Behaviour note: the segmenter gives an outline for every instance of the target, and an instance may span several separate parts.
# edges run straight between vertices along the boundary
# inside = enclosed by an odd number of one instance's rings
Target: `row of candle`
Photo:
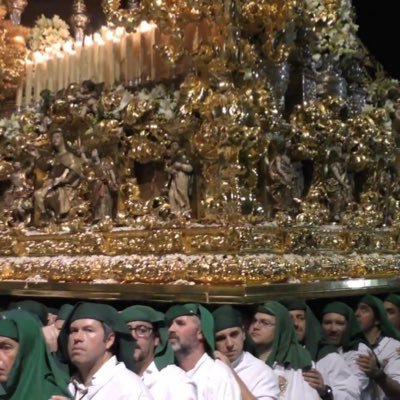
[[[83,42],[75,42],[69,41],[61,45],[45,48],[47,50],[34,52],[25,62],[25,76],[22,84],[17,91],[16,105],[19,109],[23,104],[27,106],[40,101],[40,94],[43,89],[49,89],[52,93],[68,87],[72,83],[80,83],[87,79],[96,82],[104,82],[105,88],[110,89],[115,83],[134,84],[161,79],[168,79],[185,70],[190,66],[191,60],[186,57],[176,65],[167,64],[162,59],[156,45],[163,46],[168,45],[170,39],[168,35],[162,34],[156,24],[143,21],[134,32],[128,33],[121,27],[114,29],[104,27],[92,36],[85,36]],[[189,24],[185,29],[183,47],[190,51],[194,51],[198,49],[202,40],[209,34],[209,26],[198,24]]]
[[[155,49],[157,25],[143,21],[133,33],[127,33],[122,27],[114,30],[103,28],[92,36],[86,36],[83,42],[67,42],[62,45],[47,48],[43,52],[35,51],[25,62],[25,73],[24,81],[17,91],[16,104],[18,108],[23,105],[28,105],[33,101],[37,103],[40,99],[40,94],[43,89],[48,89],[53,92],[66,88],[71,83],[79,83],[89,79],[95,82],[104,82],[106,88],[110,88],[115,82],[136,83],[143,81],[155,79],[160,65],[158,56]]]

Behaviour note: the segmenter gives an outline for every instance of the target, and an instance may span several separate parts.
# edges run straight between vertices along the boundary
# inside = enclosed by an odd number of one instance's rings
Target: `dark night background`
[[[355,8],[357,16],[357,22],[359,26],[359,36],[375,58],[380,61],[388,73],[395,78],[400,79],[400,56],[397,54],[399,46],[397,42],[400,38],[399,32],[400,23],[398,15],[394,8],[395,0],[353,0],[353,4]],[[49,17],[55,14],[59,14],[64,20],[68,21],[72,12],[72,0],[29,0],[28,5],[22,17],[22,23],[29,26],[33,25],[34,21],[42,13]],[[92,28],[97,28],[104,23],[104,17],[101,10],[101,0],[86,0],[87,10],[90,16],[92,23]]]

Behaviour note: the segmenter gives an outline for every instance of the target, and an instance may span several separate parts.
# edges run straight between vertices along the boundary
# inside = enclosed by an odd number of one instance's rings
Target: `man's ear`
[[[106,341],[106,350],[110,350],[114,343],[116,338],[115,333],[110,333],[107,338]]]

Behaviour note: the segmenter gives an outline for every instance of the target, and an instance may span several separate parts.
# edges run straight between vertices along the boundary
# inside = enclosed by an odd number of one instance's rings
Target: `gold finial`
[[[85,4],[84,0],[74,0],[73,7],[73,13],[71,19],[71,23],[75,36],[75,40],[78,41],[83,42],[86,28],[90,20],[87,13]]]
[[[28,1],[26,0],[8,0],[7,3],[8,12],[10,16],[10,19],[14,25],[20,25],[21,20],[21,16],[24,10],[28,3]]]

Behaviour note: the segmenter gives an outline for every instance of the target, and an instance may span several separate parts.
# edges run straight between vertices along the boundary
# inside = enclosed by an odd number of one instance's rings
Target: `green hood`
[[[18,341],[19,345],[18,353],[11,370],[7,383],[2,385],[6,394],[0,394],[0,399],[15,400],[44,400],[48,399],[53,395],[71,396],[67,388],[69,377],[56,366],[55,362],[48,349],[38,319],[27,312],[22,310],[12,310],[1,313],[0,318],[0,336],[6,336]]]
[[[380,329],[384,336],[390,337],[400,341],[400,334],[390,322],[387,317],[387,314],[384,308],[383,302],[378,298],[374,296],[370,295],[366,295],[361,298],[360,303],[364,303],[371,307],[375,315],[379,322]]]
[[[116,338],[115,354],[119,362],[124,362],[127,368],[133,371],[134,369],[134,362],[133,355],[135,347],[135,344],[127,325],[118,313],[112,306],[104,304],[80,302],[76,304],[65,321],[60,333],[58,340],[59,350],[63,358],[69,365],[68,344],[69,331],[71,323],[80,319],[93,319],[105,323],[114,331]],[[74,368],[71,364],[70,367]]]
[[[57,320],[63,320],[65,321],[68,317],[70,313],[74,308],[74,306],[70,304],[65,304],[60,307],[57,317]]]
[[[344,316],[347,322],[347,326],[341,341],[340,346],[342,346],[344,351],[357,350],[360,342],[367,343],[365,336],[362,332],[357,320],[352,309],[346,304],[342,302],[333,302],[326,305],[323,310],[322,315],[330,313],[336,313]]]
[[[288,311],[301,310],[305,312],[305,316],[306,330],[305,337],[303,343],[302,343],[305,347],[310,353],[313,360],[317,361],[324,357],[328,354],[337,351],[336,347],[326,343],[320,323],[308,305],[303,301],[297,300],[299,301],[294,301],[286,305]]]
[[[384,301],[387,301],[393,304],[400,310],[400,295],[394,294],[389,294],[385,299]]]
[[[214,326],[214,321],[211,313],[203,306],[199,304],[191,303],[182,305],[177,305],[170,307],[165,316],[165,319],[167,326],[170,326],[173,320],[179,316],[190,315],[195,315],[199,317],[201,323],[201,327],[207,346],[207,350],[211,355],[215,349]]]
[[[10,304],[9,309],[17,309],[24,310],[36,316],[40,321],[43,326],[46,326],[48,321],[48,311],[47,307],[43,304],[39,302],[32,300],[23,300],[23,301],[12,303]]]
[[[165,327],[164,313],[158,311],[148,306],[140,305],[136,305],[124,309],[120,314],[125,323],[136,321],[142,321],[151,323],[153,325],[153,329],[157,331],[160,339],[160,343],[155,350],[154,361],[159,371],[160,370],[174,363],[174,355],[173,351],[168,344],[168,330],[166,326]]]
[[[261,313],[265,313],[276,317],[275,335],[272,346],[272,350],[266,362],[270,367],[276,362],[281,365],[288,365],[294,369],[301,369],[312,365],[312,361],[310,353],[300,345],[297,339],[296,333],[288,310],[281,304],[275,301],[269,301],[257,307],[257,311]]]
[[[214,332],[217,333],[223,330],[236,327],[243,328],[243,323],[241,313],[236,309],[229,305],[224,305],[219,307],[213,311],[212,315],[214,319]]]

